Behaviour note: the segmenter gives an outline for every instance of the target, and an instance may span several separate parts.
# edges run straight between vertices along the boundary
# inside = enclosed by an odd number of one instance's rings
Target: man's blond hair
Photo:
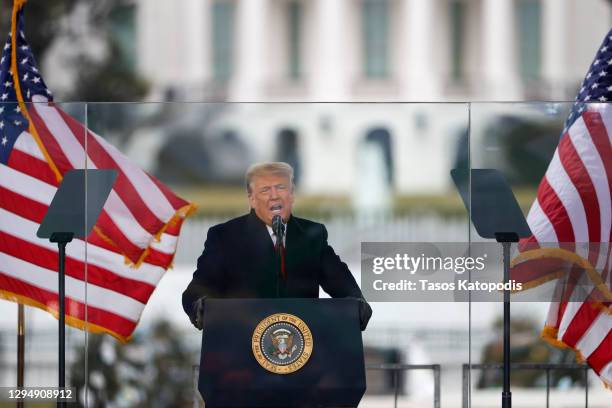
[[[250,195],[252,191],[251,185],[253,178],[257,176],[272,175],[280,175],[288,177],[290,184],[290,188],[293,189],[293,183],[294,171],[291,165],[285,162],[262,162],[260,163],[256,163],[250,166],[247,170],[245,178],[247,191]]]

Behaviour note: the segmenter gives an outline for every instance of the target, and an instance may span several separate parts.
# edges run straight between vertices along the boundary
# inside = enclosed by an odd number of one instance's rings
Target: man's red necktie
[[[280,246],[281,260],[281,276],[284,282],[285,281],[286,281],[287,276],[285,264],[285,259],[286,251],[285,246],[281,244]]]

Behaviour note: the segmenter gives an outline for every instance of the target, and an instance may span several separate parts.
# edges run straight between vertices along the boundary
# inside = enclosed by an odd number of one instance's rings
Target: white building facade
[[[153,85],[152,98],[159,100],[169,88],[182,100],[273,101],[376,101],[523,100],[573,100],[575,92],[612,20],[609,1],[603,0],[184,0],[171,2],[164,0],[136,0],[137,67]]]
[[[136,68],[151,84],[150,100],[256,102],[410,102],[572,100],[604,35],[610,29],[611,7],[606,0],[180,0],[135,0],[133,4]],[[211,123],[206,136],[221,138],[229,133],[249,146],[252,160],[294,160],[301,168],[299,188],[304,193],[358,195],[363,172],[364,143],[373,142],[379,149],[378,158],[386,163],[379,177],[392,191],[402,194],[436,194],[451,189],[449,171],[456,164],[461,135],[468,131],[467,106],[405,105],[317,105],[284,104],[273,109],[265,105],[240,106]],[[472,121],[472,131],[486,125]],[[289,147],[285,154],[278,154],[278,146]]]

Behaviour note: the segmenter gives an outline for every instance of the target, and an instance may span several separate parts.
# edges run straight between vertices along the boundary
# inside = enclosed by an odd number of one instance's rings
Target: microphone
[[[285,228],[284,224],[283,224],[281,216],[277,214],[273,216],[272,222],[272,226],[273,232],[276,237],[276,241],[277,245],[275,246],[279,247],[279,244],[282,244],[284,236]]]
[[[280,287],[281,281],[286,281],[285,256],[285,252],[283,242],[283,238],[285,231],[285,227],[282,221],[281,216],[277,214],[273,216],[272,222],[272,226],[273,232],[276,237],[276,243],[274,249],[279,263],[278,270],[277,293],[277,298],[280,294]]]

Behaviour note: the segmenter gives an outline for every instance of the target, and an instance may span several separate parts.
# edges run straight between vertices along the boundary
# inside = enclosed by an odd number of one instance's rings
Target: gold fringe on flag
[[[28,131],[34,138],[49,166],[55,175],[58,182],[61,182],[62,176],[45,147],[41,140],[30,116],[22,94],[18,73],[17,62],[17,14],[28,0],[15,0],[13,7],[11,25],[11,71],[18,103],[22,113],[28,121],[29,125]]]
[[[70,326],[86,331],[97,334],[101,334],[105,333],[111,335],[124,344],[131,340],[132,336],[123,336],[111,330],[95,324],[87,322],[69,315],[65,315],[65,322]],[[10,301],[38,308],[52,314],[57,320],[59,316],[58,311],[42,303],[25,296],[20,295],[4,290],[0,290],[0,298]],[[135,322],[136,326],[139,322]]]

